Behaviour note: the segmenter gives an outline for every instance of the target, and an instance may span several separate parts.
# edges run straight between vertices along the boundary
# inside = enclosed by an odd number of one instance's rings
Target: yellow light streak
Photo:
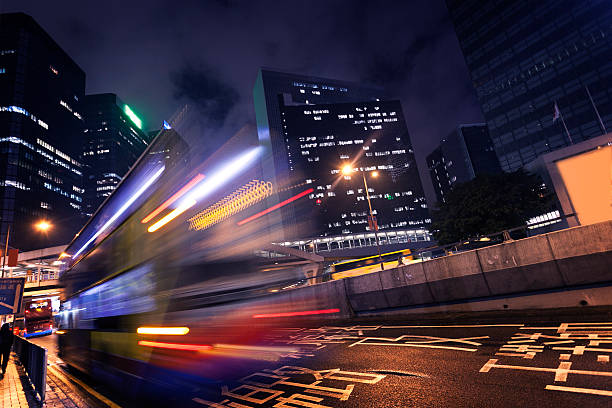
[[[264,199],[272,194],[272,183],[256,180],[252,181],[203,211],[189,219],[190,225],[190,229],[197,230],[203,230],[223,221],[228,218],[237,213]]]
[[[169,213],[161,219],[152,225],[148,228],[148,232],[152,233],[156,231],[172,220],[177,217],[188,209],[196,204],[196,200],[192,199],[191,200],[187,200],[178,207]]]
[[[138,334],[149,334],[170,335],[186,335],[190,331],[188,327],[140,327],[136,330]]]

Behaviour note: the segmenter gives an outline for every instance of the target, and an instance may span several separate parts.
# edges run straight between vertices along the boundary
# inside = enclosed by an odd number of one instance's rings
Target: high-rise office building
[[[515,170],[541,154],[606,133],[612,129],[612,9],[608,0],[560,1],[447,0],[447,5],[474,85],[502,168],[507,171]]]
[[[379,229],[419,229],[430,222],[419,176],[416,167],[408,133],[399,101],[386,101],[382,89],[348,82],[260,70],[254,89],[254,98],[259,138],[262,143],[270,147],[272,159],[264,163],[264,175],[281,187],[293,183],[311,185],[314,191],[310,196],[313,206],[313,228],[310,233],[317,235],[335,235],[368,231],[368,208],[362,177],[365,173]],[[355,170],[352,176],[340,175],[340,168],[351,164]],[[291,207],[282,207],[283,220],[292,220]],[[378,177],[373,178],[374,171],[378,171]]]
[[[460,126],[445,138],[441,140],[440,144],[426,159],[438,204],[446,201],[446,197],[455,184],[469,181],[481,174],[493,174],[501,172],[501,168],[493,147],[486,124],[466,124]]]
[[[369,101],[384,98],[384,92],[381,88],[368,86],[337,80],[306,76],[261,69],[258,73],[253,92],[258,132],[260,141],[271,146],[275,173],[285,175],[288,171],[286,144],[281,119],[281,107],[289,105],[312,104],[322,104]]]
[[[400,101],[372,101],[368,102],[287,106],[281,108],[289,169],[297,176],[293,179],[302,180],[315,190],[309,196],[313,203],[317,220],[317,235],[335,235],[364,232],[369,229],[368,219],[369,211],[363,177],[365,177],[374,214],[380,229],[420,229],[428,227],[429,216]],[[342,174],[342,168],[349,165],[354,171],[349,175]]]
[[[90,217],[99,206],[114,189],[145,149],[149,141],[149,135],[142,131],[142,121],[129,106],[120,100],[114,93],[85,95],[82,106],[85,123],[82,159],[84,166],[84,183],[85,193],[83,209],[83,213]]]
[[[22,13],[0,14],[0,207],[0,240],[4,245],[10,226],[10,237],[9,246],[26,250],[68,243],[83,223],[81,213],[83,201],[82,174],[82,165],[79,160],[82,143],[82,116],[80,105],[85,89],[85,73],[31,17]],[[35,225],[41,220],[45,220],[52,225],[46,232],[36,230]]]

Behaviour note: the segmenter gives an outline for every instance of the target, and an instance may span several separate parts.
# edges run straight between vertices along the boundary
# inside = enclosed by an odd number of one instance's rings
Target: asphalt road
[[[451,322],[422,325],[403,322],[399,319],[355,322],[334,326],[291,327],[271,332],[267,340],[269,348],[284,347],[296,350],[278,354],[278,361],[262,361],[257,370],[223,384],[187,391],[161,404],[167,406],[229,407],[307,407],[314,408],[337,407],[539,407],[612,407],[612,322],[583,322],[578,319],[541,323],[527,323],[514,318],[478,324],[455,325]],[[55,340],[53,336],[33,340],[51,350]],[[122,405],[137,404],[123,400]]]
[[[57,334],[51,334],[51,335],[29,338],[30,341],[38,345],[47,349],[47,359],[48,363],[53,364],[62,363],[58,356],[57,339]]]

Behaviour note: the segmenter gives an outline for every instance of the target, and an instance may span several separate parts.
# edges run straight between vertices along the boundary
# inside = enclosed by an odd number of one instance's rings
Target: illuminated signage
[[[140,129],[142,129],[142,122],[140,118],[134,113],[128,105],[124,105],[124,111],[125,113],[136,126]]]

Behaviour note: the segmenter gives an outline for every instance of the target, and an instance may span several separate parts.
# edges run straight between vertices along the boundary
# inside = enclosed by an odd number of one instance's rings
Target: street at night
[[[4,0],[0,10],[0,408],[205,407],[213,408],[612,407],[612,7],[609,0],[388,0],[229,0],[62,2]]]
[[[508,407],[607,406],[611,394],[610,341],[611,321],[592,322],[597,316],[588,316],[587,321],[570,320],[520,323],[513,319],[494,317],[484,319],[487,323],[445,324],[439,321],[426,325],[413,322],[403,325],[400,319],[388,320],[371,318],[354,325],[347,324],[282,328],[270,332],[267,347],[290,347],[296,351],[278,354],[278,360],[261,363],[259,369],[236,380],[191,390],[167,403],[173,406],[240,407],[308,406],[313,407],[432,407],[449,406],[464,407],[485,406]],[[57,363],[55,351],[56,335],[33,339],[35,343],[48,348],[51,366]],[[122,397],[90,383],[111,401],[121,401]],[[62,369],[61,373],[68,378],[76,378]],[[87,392],[81,388],[79,392],[86,396]]]

